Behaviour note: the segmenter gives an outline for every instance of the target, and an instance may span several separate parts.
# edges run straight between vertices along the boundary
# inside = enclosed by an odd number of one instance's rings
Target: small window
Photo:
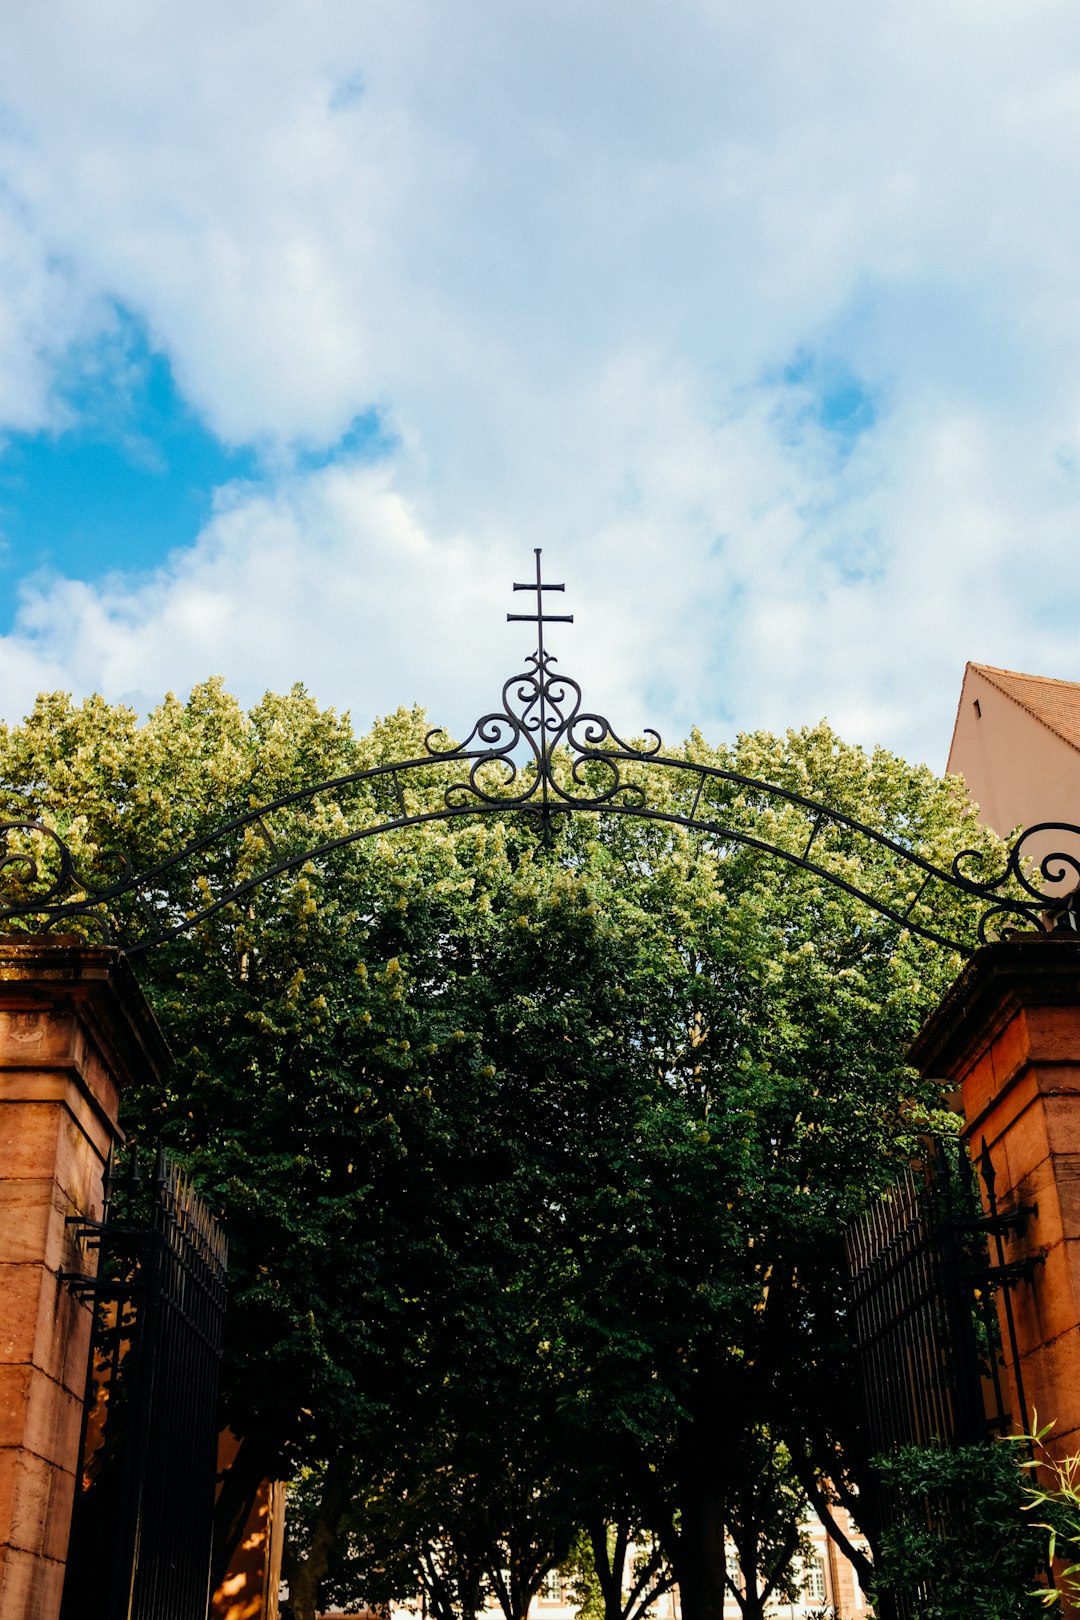
[[[725,1559],[726,1573],[733,1590],[742,1592],[743,1588],[742,1576],[736,1552],[732,1544],[727,1543],[725,1547]]]
[[[823,1602],[826,1597],[826,1578],[824,1560],[818,1555],[811,1555],[803,1565],[803,1592],[812,1602]]]
[[[973,706],[975,713],[977,719],[981,718],[981,706],[979,700],[976,698],[973,702]]]

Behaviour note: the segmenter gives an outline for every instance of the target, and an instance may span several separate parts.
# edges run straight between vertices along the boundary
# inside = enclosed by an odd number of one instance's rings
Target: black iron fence
[[[1005,1264],[1002,1232],[1022,1228],[1029,1209],[998,1210],[991,1163],[985,1147],[979,1163],[990,1214],[983,1214],[966,1148],[959,1142],[928,1141],[924,1162],[903,1172],[890,1191],[849,1228],[846,1242],[850,1289],[850,1325],[858,1382],[860,1450],[866,1459],[891,1455],[904,1446],[953,1448],[978,1443],[1025,1426],[1027,1410],[1008,1289],[1029,1276],[1038,1259]],[[865,1478],[867,1521],[880,1532],[896,1523],[901,1509],[872,1467]],[[921,1606],[893,1596],[885,1600],[885,1620],[916,1620]],[[997,1290],[1004,1289],[1006,1334],[1002,1343],[996,1303]],[[1018,1410],[1012,1411],[1004,1371],[1008,1357]]]
[[[1000,1429],[1007,1423],[997,1355],[991,1354],[993,1301],[989,1290],[976,1291],[974,1273],[986,1270],[985,1241],[974,1224],[977,1216],[961,1147],[951,1153],[935,1142],[923,1167],[906,1170],[887,1194],[852,1225],[846,1239],[851,1289],[851,1327],[858,1367],[864,1436],[871,1455],[912,1444],[958,1446],[986,1438],[988,1420]],[[987,1413],[984,1373],[988,1374],[994,1407]]]
[[[79,1221],[77,1234],[85,1246],[100,1251],[97,1273],[66,1276],[71,1289],[94,1304],[94,1321],[82,1447],[82,1473],[74,1510],[61,1620],[206,1620],[217,1438],[217,1389],[226,1293],[225,1239],[180,1169],[160,1152],[148,1177],[132,1151],[123,1178],[110,1178],[102,1221]]]

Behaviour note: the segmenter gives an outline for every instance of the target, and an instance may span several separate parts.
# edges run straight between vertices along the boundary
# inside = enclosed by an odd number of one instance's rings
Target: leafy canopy
[[[832,1248],[843,1224],[885,1183],[938,1099],[904,1064],[906,1046],[960,963],[815,874],[669,824],[608,813],[564,818],[549,849],[521,817],[468,818],[363,838],[270,881],[137,962],[177,1059],[172,1073],[124,1096],[124,1128],[183,1155],[230,1231],[233,1284],[223,1411],[250,1444],[252,1476],[333,1458],[367,1501],[377,1478],[412,1506],[413,1581],[436,1543],[472,1569],[510,1572],[512,1618],[589,1520],[626,1518],[660,1536],[679,1570],[688,1620],[702,1582],[709,1515],[733,1513],[744,1447],[782,1442],[793,1367],[821,1366],[822,1295],[836,1282]],[[255,804],[370,765],[421,755],[425,717],[402,709],[361,736],[298,688],[245,711],[214,681],[182,703],[170,697],[142,723],[126,708],[46,694],[24,725],[0,729],[4,810],[53,823],[93,871],[125,855],[140,872]],[[692,736],[683,757],[766,779],[868,823],[941,866],[962,846],[993,850],[959,784],[886,754],[847,747],[824,725],[780,738],[758,733],[717,749]],[[243,829],[162,877],[142,903],[196,909],[211,880],[255,871],[267,848],[303,849],[385,816],[385,782],[362,799],[329,791]],[[931,887],[902,859],[827,821],[815,834],[815,856],[842,878],[867,883],[948,934],[965,923],[963,897]],[[813,828],[805,810],[732,783],[710,786],[711,813],[798,852]],[[684,810],[694,782],[635,767],[656,809]],[[444,782],[435,765],[409,777],[410,802]],[[745,1492],[736,1508],[748,1546],[755,1533]]]

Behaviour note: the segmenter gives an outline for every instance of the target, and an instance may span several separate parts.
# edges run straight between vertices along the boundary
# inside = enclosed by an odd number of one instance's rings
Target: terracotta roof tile
[[[972,668],[1070,745],[1080,752],[1080,683],[1033,675],[972,663]]]

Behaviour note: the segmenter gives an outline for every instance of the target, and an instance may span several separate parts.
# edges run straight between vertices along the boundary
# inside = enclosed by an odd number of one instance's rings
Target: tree
[[[785,1446],[764,1427],[742,1428],[743,1472],[733,1486],[727,1505],[726,1526],[738,1559],[738,1578],[727,1575],[727,1584],[739,1606],[743,1620],[764,1620],[771,1597],[793,1602],[798,1596],[794,1559],[810,1549],[802,1527],[808,1504],[792,1469]]]
[[[605,1308],[605,1344],[620,1343],[619,1323],[633,1323],[641,1349],[621,1365],[631,1381],[646,1367],[651,1443],[639,1452],[640,1501],[664,1499],[662,1531],[673,1549],[685,1614],[699,1616],[721,1611],[723,1537],[743,1463],[737,1412],[783,1436],[790,1421],[791,1364],[814,1368],[831,1349],[829,1299],[837,1272],[837,1239],[845,1221],[890,1178],[938,1098],[917,1083],[902,1061],[911,1037],[960,964],[863,910],[811,873],[783,873],[734,845],[709,848],[653,827],[642,832],[619,822],[599,832],[594,869],[621,861],[624,891],[602,903],[624,928],[629,906],[657,921],[640,961],[663,984],[640,1042],[654,1063],[652,1100],[635,1119],[623,1187],[600,1181],[592,1197],[611,1206],[596,1212],[587,1246],[593,1264],[584,1287],[594,1318]],[[713,753],[695,738],[687,753],[818,797],[942,862],[974,829],[958,783],[941,783],[885,754],[846,749],[822,726],[786,739],[743,738],[733,753]],[[832,827],[820,855],[854,880],[863,875],[865,858],[852,835]],[[793,809],[773,815],[770,837],[798,851],[808,840],[807,817]],[[890,875],[902,905],[917,900],[917,882],[899,858]],[[747,793],[733,786],[715,811],[737,826]],[[602,1392],[605,1412],[641,1412],[619,1392],[617,1376]],[[937,897],[939,921],[954,922],[955,899]],[[651,801],[663,803],[661,783],[650,781]],[[664,1393],[668,1424],[655,1420]]]
[[[595,1519],[579,1544],[579,1565],[584,1566],[586,1581],[591,1576],[599,1601],[596,1619],[602,1614],[604,1620],[644,1620],[659,1596],[675,1585],[674,1572],[656,1533],[642,1529],[626,1517],[611,1522]]]
[[[816,875],[769,861],[743,843],[610,813],[566,819],[547,849],[520,820],[456,821],[373,838],[263,886],[142,960],[140,973],[177,1054],[173,1078],[124,1099],[126,1127],[180,1151],[229,1225],[234,1281],[223,1411],[244,1442],[221,1499],[221,1557],[264,1474],[315,1462],[352,1481],[347,1510],[332,1491],[309,1533],[329,1546],[359,1500],[377,1530],[376,1478],[408,1490],[414,1572],[444,1573],[464,1616],[482,1567],[515,1620],[546,1570],[563,1559],[575,1526],[625,1522],[655,1535],[679,1579],[685,1620],[716,1620],[724,1603],[724,1529],[768,1520],[745,1496],[744,1433],[784,1440],[791,1356],[818,1366],[838,1230],[888,1178],[936,1098],[903,1064],[905,1046],[959,964]],[[52,696],[0,739],[8,811],[42,813],[91,865],[124,850],[139,871],[253,803],[362,765],[421,753],[422,716],[401,711],[360,739],[298,690],[244,713],[213,682],[137,724],[129,711]],[[961,846],[990,847],[959,787],[883,753],[847,748],[824,725],[780,739],[758,734],[719,751],[692,737],[684,755],[817,796],[942,864]],[[808,842],[837,875],[889,884],[899,906],[948,930],[965,904],[951,892],[925,891],[903,859],[739,783],[711,784],[704,795],[711,816],[799,852]],[[244,829],[158,881],[144,905],[198,896],[208,860],[235,875],[252,870],[266,840],[291,850],[375,818],[378,802],[340,789]],[[638,766],[654,806],[685,809],[694,788]]]
[[[501,837],[472,827],[450,838],[420,838],[396,852],[383,841],[345,849],[334,860],[255,890],[248,901],[141,959],[140,977],[171,1041],[177,1065],[164,1086],[131,1091],[122,1101],[125,1130],[180,1152],[229,1228],[232,1280],[222,1414],[244,1440],[219,1499],[218,1572],[226,1561],[261,1479],[334,1454],[343,1434],[358,1453],[372,1446],[414,1398],[425,1321],[424,1297],[453,1231],[489,1219],[460,1149],[488,1108],[490,1080],[477,1045],[439,998],[440,950],[480,871],[506,868]],[[142,872],[251,804],[416,746],[422,717],[400,713],[358,743],[344,719],[319,712],[303,691],[266,699],[248,716],[213,682],[182,705],[169,698],[145,723],[96,699],[75,707],[58,694],[41,699],[29,721],[1,736],[8,813],[40,815],[65,835],[80,861],[92,869],[124,855]],[[286,847],[340,830],[342,807],[330,795],[308,812],[282,815],[202,855],[242,876],[266,836]],[[196,861],[169,877],[173,897],[199,893],[203,873]],[[422,978],[425,995],[408,993]]]

